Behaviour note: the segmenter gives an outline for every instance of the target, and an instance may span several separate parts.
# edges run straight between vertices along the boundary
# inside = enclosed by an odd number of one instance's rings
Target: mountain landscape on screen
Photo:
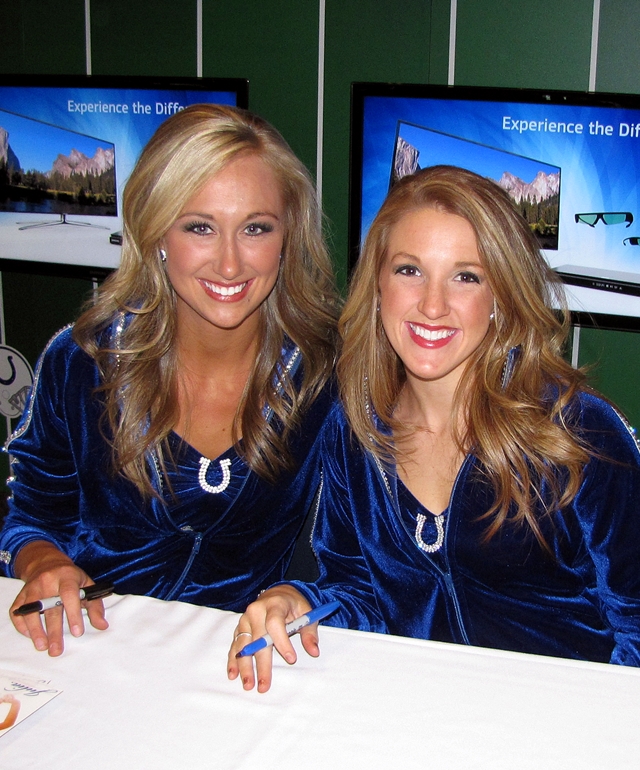
[[[23,117],[0,112],[0,211],[28,213],[71,214],[113,216],[117,214],[114,146],[91,137]],[[32,151],[35,146],[39,152]]]

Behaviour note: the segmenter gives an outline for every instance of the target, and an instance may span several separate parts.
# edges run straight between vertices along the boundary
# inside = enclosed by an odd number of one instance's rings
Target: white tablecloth
[[[13,629],[6,612],[21,583],[0,578],[0,668],[50,680],[64,692],[0,738],[1,770],[106,770],[266,768],[387,768],[521,770],[640,768],[640,670],[435,643],[328,628],[321,629],[321,658],[312,660],[301,650],[298,664],[291,667],[278,658],[272,690],[266,694],[243,691],[240,684],[226,679],[226,653],[236,621],[235,614],[175,602],[167,603],[145,597],[113,596],[106,600],[110,628],[102,633],[91,629],[79,640],[67,635],[65,653],[57,659],[38,652]]]

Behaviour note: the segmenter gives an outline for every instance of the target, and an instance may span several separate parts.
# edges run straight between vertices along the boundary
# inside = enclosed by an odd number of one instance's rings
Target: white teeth
[[[435,341],[455,335],[455,330],[450,330],[444,329],[433,331],[417,325],[409,324],[413,332],[417,335],[429,341]]]
[[[232,286],[223,286],[206,281],[202,281],[209,290],[222,296],[231,296],[240,293],[246,286],[248,282]]]

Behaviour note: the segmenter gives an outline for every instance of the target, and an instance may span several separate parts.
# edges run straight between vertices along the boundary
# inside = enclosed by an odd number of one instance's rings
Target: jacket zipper
[[[450,571],[447,544],[449,528],[445,528],[445,538],[442,549],[443,558],[447,567],[445,572],[435,564],[433,564],[434,569],[441,574],[444,579],[447,592],[453,604],[460,634],[464,644],[470,645],[470,643],[463,620],[459,602]],[[374,461],[378,473],[383,483],[396,514],[401,520],[401,515],[392,492],[391,487],[386,474],[378,457],[372,453],[370,454]],[[453,500],[460,476],[467,463],[471,460],[468,454],[456,476],[450,499]],[[450,502],[450,511],[453,507]]]
[[[190,569],[193,562],[199,551],[203,537],[203,533],[199,532],[194,532],[195,537],[190,555],[181,575],[174,585],[173,589],[169,593],[165,600],[171,600],[176,594],[181,587]],[[194,531],[188,524],[180,529],[184,533],[189,533]]]
[[[171,600],[177,593],[181,587],[200,549],[202,540],[205,533],[195,532],[195,537],[191,552],[183,571],[166,598],[166,600]],[[296,372],[301,360],[301,352],[299,347],[295,346],[284,369],[283,377],[278,377],[275,390],[276,394],[282,391],[283,387],[282,379],[286,376],[293,377]],[[158,487],[161,493],[163,488],[163,483],[158,461],[155,452],[151,452],[152,466]],[[233,505],[240,495],[244,487],[249,474],[246,474],[244,481],[234,500],[230,505]],[[193,529],[189,524],[180,528],[181,533],[192,533]],[[268,408],[265,412],[265,419],[270,420],[274,410]],[[318,492],[315,515],[317,516],[320,496]]]

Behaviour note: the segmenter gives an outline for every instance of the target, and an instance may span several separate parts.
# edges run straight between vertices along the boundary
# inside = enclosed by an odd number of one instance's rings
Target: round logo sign
[[[4,345],[0,345],[0,413],[12,419],[20,417],[26,405],[30,390],[33,384],[33,373],[31,367],[25,358],[14,348]]]

